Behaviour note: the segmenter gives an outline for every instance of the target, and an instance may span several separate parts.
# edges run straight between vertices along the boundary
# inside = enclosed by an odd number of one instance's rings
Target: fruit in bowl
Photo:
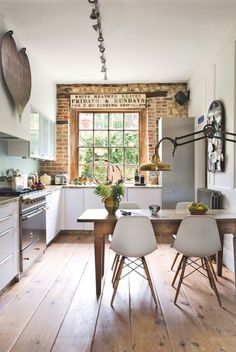
[[[45,184],[44,184],[41,182],[34,182],[32,186],[31,185],[31,189],[36,190],[40,190],[45,189]]]
[[[199,203],[194,202],[188,206],[188,209],[191,215],[199,215],[204,214],[206,213],[208,209],[208,205],[207,204],[203,202],[199,202]]]

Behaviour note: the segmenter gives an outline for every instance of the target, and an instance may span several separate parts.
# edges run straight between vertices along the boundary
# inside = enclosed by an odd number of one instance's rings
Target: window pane
[[[100,114],[95,114],[94,117],[94,128],[97,129],[107,129],[108,127],[108,114],[106,113],[98,113]]]
[[[89,130],[93,129],[93,114],[91,113],[80,113],[79,116],[79,127],[80,131],[82,129],[91,129]]]
[[[117,146],[122,147],[123,145],[123,131],[111,131],[109,134],[109,142],[110,146]]]
[[[127,180],[131,181],[132,180],[133,182],[135,173],[136,166],[126,166],[125,171],[125,175],[124,175]]]
[[[95,146],[99,146],[103,147],[108,146],[108,131],[95,131],[94,134],[94,144]]]
[[[122,164],[123,162],[123,148],[113,148],[109,149],[109,159],[110,163],[117,164]]]
[[[138,130],[139,126],[139,114],[137,113],[125,113],[124,120],[125,118],[125,124],[124,128],[127,129]]]
[[[94,159],[95,161],[100,160],[107,160],[108,158],[108,149],[106,148],[95,148],[94,151]],[[104,168],[104,165],[103,166]]]
[[[39,113],[31,113],[30,124],[30,130],[39,130]]]
[[[139,136],[138,131],[133,131],[135,132],[129,131],[124,133],[124,146],[131,147],[137,147],[139,144]]]
[[[93,132],[91,131],[80,131],[79,134],[79,146],[93,146]]]
[[[110,114],[109,123],[109,128],[112,129],[123,129],[123,114],[121,113],[112,113]]]
[[[122,178],[123,174],[123,166],[121,165],[115,165],[110,163],[110,164],[107,165],[107,171],[108,179],[113,182],[116,182]]]
[[[104,166],[104,162],[102,161],[97,161],[99,162],[95,162],[94,167],[94,177],[100,181],[102,182],[106,181],[107,177],[107,170]]]
[[[79,148],[79,163],[87,163],[92,161],[93,159],[93,149],[91,148]]]
[[[80,164],[79,167],[79,176],[88,177],[88,178],[92,178],[93,174],[93,166],[92,162],[90,163],[82,165],[84,164]]]
[[[125,148],[125,164],[138,164],[138,148]]]

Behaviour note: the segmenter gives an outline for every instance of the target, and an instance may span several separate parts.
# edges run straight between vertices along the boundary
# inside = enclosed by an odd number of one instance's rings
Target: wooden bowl
[[[208,210],[209,209],[188,209],[191,215],[204,215]]]

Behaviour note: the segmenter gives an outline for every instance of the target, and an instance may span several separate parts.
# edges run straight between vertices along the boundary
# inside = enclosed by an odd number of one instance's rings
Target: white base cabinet
[[[93,223],[78,223],[77,219],[85,210],[90,208],[95,209],[104,208],[104,203],[102,203],[101,199],[102,198],[94,194],[94,188],[63,188],[64,196],[64,217],[65,215],[64,228],[66,230],[93,230]],[[127,187],[125,196],[124,200],[137,202],[141,208],[148,208],[149,205],[154,204],[162,205],[162,189],[157,187],[149,188],[141,188]]]
[[[19,205],[18,201],[14,201],[0,206],[0,290],[2,290],[13,278],[19,274],[19,211]]]
[[[77,218],[82,214],[84,210],[83,201],[83,197],[84,189],[77,189],[69,188],[67,189],[63,189],[64,193],[64,201],[65,223],[65,230],[83,230],[84,228],[84,224],[80,223],[77,222]]]
[[[47,194],[46,198],[47,202],[46,219],[46,244],[49,244],[60,231],[61,229],[61,225],[62,213],[61,211],[62,199],[61,189],[57,189],[51,193]]]

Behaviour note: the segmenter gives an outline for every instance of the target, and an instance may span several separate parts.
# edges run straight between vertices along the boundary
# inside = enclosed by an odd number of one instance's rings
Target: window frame
[[[70,170],[72,180],[78,177],[79,173],[79,137],[78,139],[79,133],[79,125],[78,123],[79,119],[78,117],[80,113],[90,113],[94,114],[99,113],[105,113],[109,114],[116,113],[123,113],[121,114],[130,113],[139,113],[139,129],[138,127],[139,135],[139,147],[138,145],[139,153],[139,163],[143,163],[147,158],[147,120],[145,114],[145,109],[116,109],[112,110],[90,109],[92,110],[84,109],[78,109],[80,110],[75,110],[72,116],[70,123],[70,153],[71,157]]]

